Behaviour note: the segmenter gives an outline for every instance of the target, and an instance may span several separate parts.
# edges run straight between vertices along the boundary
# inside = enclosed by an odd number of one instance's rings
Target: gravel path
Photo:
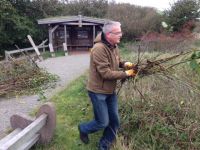
[[[49,72],[57,75],[61,78],[60,79],[57,84],[57,86],[53,89],[47,89],[45,92],[45,97],[46,95],[48,99],[49,98],[55,94],[57,92],[61,90],[68,85],[71,81],[75,79],[85,72],[88,69],[89,65],[89,54],[80,54],[78,55],[74,55],[62,57],[52,58],[43,61],[38,63],[39,66],[46,69]],[[4,136],[6,131],[10,128],[10,124],[9,119],[13,114],[20,113],[27,114],[27,115],[34,110],[34,109],[42,104],[42,101],[38,101],[39,98],[38,95],[34,95],[30,96],[26,96],[18,97],[7,99],[0,98],[0,138]]]

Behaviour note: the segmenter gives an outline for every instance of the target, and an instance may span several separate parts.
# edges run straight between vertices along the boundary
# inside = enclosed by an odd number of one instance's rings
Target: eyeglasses
[[[110,32],[111,34],[118,35],[122,35],[124,33],[120,32]]]

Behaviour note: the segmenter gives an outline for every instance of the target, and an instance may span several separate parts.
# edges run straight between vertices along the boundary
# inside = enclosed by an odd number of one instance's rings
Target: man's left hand
[[[133,63],[129,62],[125,62],[124,64],[124,68],[127,69],[132,69],[135,65]]]

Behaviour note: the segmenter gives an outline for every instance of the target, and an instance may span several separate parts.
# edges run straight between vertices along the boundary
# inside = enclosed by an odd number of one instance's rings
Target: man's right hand
[[[125,71],[125,72],[128,77],[135,77],[135,76],[137,73],[138,72],[133,69],[132,69]]]

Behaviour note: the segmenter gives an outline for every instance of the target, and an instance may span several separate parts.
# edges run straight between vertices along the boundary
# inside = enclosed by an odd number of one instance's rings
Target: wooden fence
[[[27,51],[25,52],[29,51],[33,51],[35,49],[32,47],[28,48],[20,49],[9,51],[5,51],[5,58],[7,62],[9,59],[12,59],[12,55],[14,54],[21,53]],[[47,45],[43,45],[36,47],[39,49],[43,48],[42,49],[48,48],[46,47],[50,47]],[[46,50],[42,50],[44,51]]]

